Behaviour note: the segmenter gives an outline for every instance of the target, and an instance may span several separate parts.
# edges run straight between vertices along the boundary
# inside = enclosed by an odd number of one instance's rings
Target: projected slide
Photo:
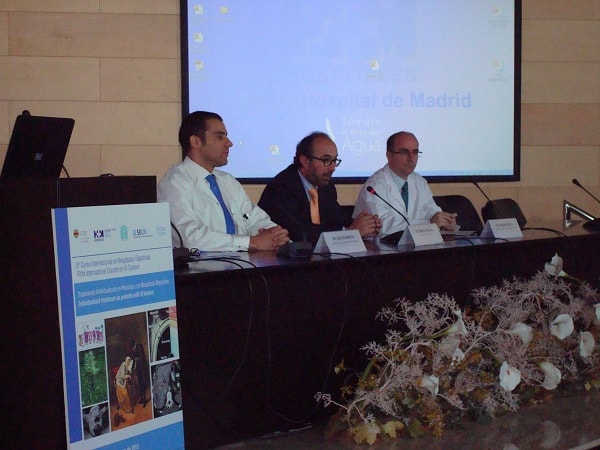
[[[389,135],[402,129],[417,134],[423,154],[417,170],[428,177],[514,177],[516,168],[515,90],[515,1],[509,0],[418,1],[414,0],[309,0],[293,2],[232,0],[218,3],[189,0],[187,6],[187,57],[187,91],[182,94],[189,110],[213,110],[223,116],[234,146],[231,150],[227,169],[239,178],[269,178],[291,163],[297,142],[305,135],[315,130],[327,132],[336,142],[342,162],[335,177],[366,177],[386,163],[385,142]]]

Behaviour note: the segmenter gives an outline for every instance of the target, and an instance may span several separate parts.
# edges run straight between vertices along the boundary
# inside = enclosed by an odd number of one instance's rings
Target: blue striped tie
[[[226,229],[227,234],[235,234],[235,224],[231,215],[225,204],[225,203],[219,188],[214,174],[209,174],[206,178],[209,183],[211,190],[219,202],[222,208],[225,217]]]

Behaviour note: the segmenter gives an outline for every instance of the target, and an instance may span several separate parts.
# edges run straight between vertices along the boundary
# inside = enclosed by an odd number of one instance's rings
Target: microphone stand
[[[392,245],[397,245],[403,234],[405,230],[400,230],[400,231],[392,233],[379,239],[381,243]],[[410,223],[408,219],[405,215],[392,205],[385,199],[377,193],[373,187],[369,185],[366,188],[369,193],[375,196],[381,200],[401,216],[404,220],[409,227]]]
[[[600,232],[600,218],[595,218],[590,220],[582,225],[585,230],[590,231],[596,232]],[[571,182],[580,188],[589,195],[597,202],[600,203],[600,200],[584,187],[578,180],[574,178]]]

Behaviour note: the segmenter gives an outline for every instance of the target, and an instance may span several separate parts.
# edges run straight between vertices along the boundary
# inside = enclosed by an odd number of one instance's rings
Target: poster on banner
[[[62,348],[67,441],[69,449],[180,449],[184,448],[183,421],[183,406],[180,375],[180,361],[169,211],[168,203],[154,203],[53,209],[52,214]]]

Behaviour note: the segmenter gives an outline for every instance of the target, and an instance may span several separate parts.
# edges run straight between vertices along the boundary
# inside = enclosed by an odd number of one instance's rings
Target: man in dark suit
[[[361,213],[353,220],[352,215],[337,202],[337,191],[331,180],[334,170],[342,162],[338,157],[337,146],[327,134],[320,132],[313,132],[298,143],[293,163],[273,178],[265,188],[258,204],[276,222],[288,230],[290,238],[294,241],[308,240],[315,244],[321,232],[345,229],[357,229],[362,237],[375,237],[381,228],[381,221],[378,217],[367,212]]]

